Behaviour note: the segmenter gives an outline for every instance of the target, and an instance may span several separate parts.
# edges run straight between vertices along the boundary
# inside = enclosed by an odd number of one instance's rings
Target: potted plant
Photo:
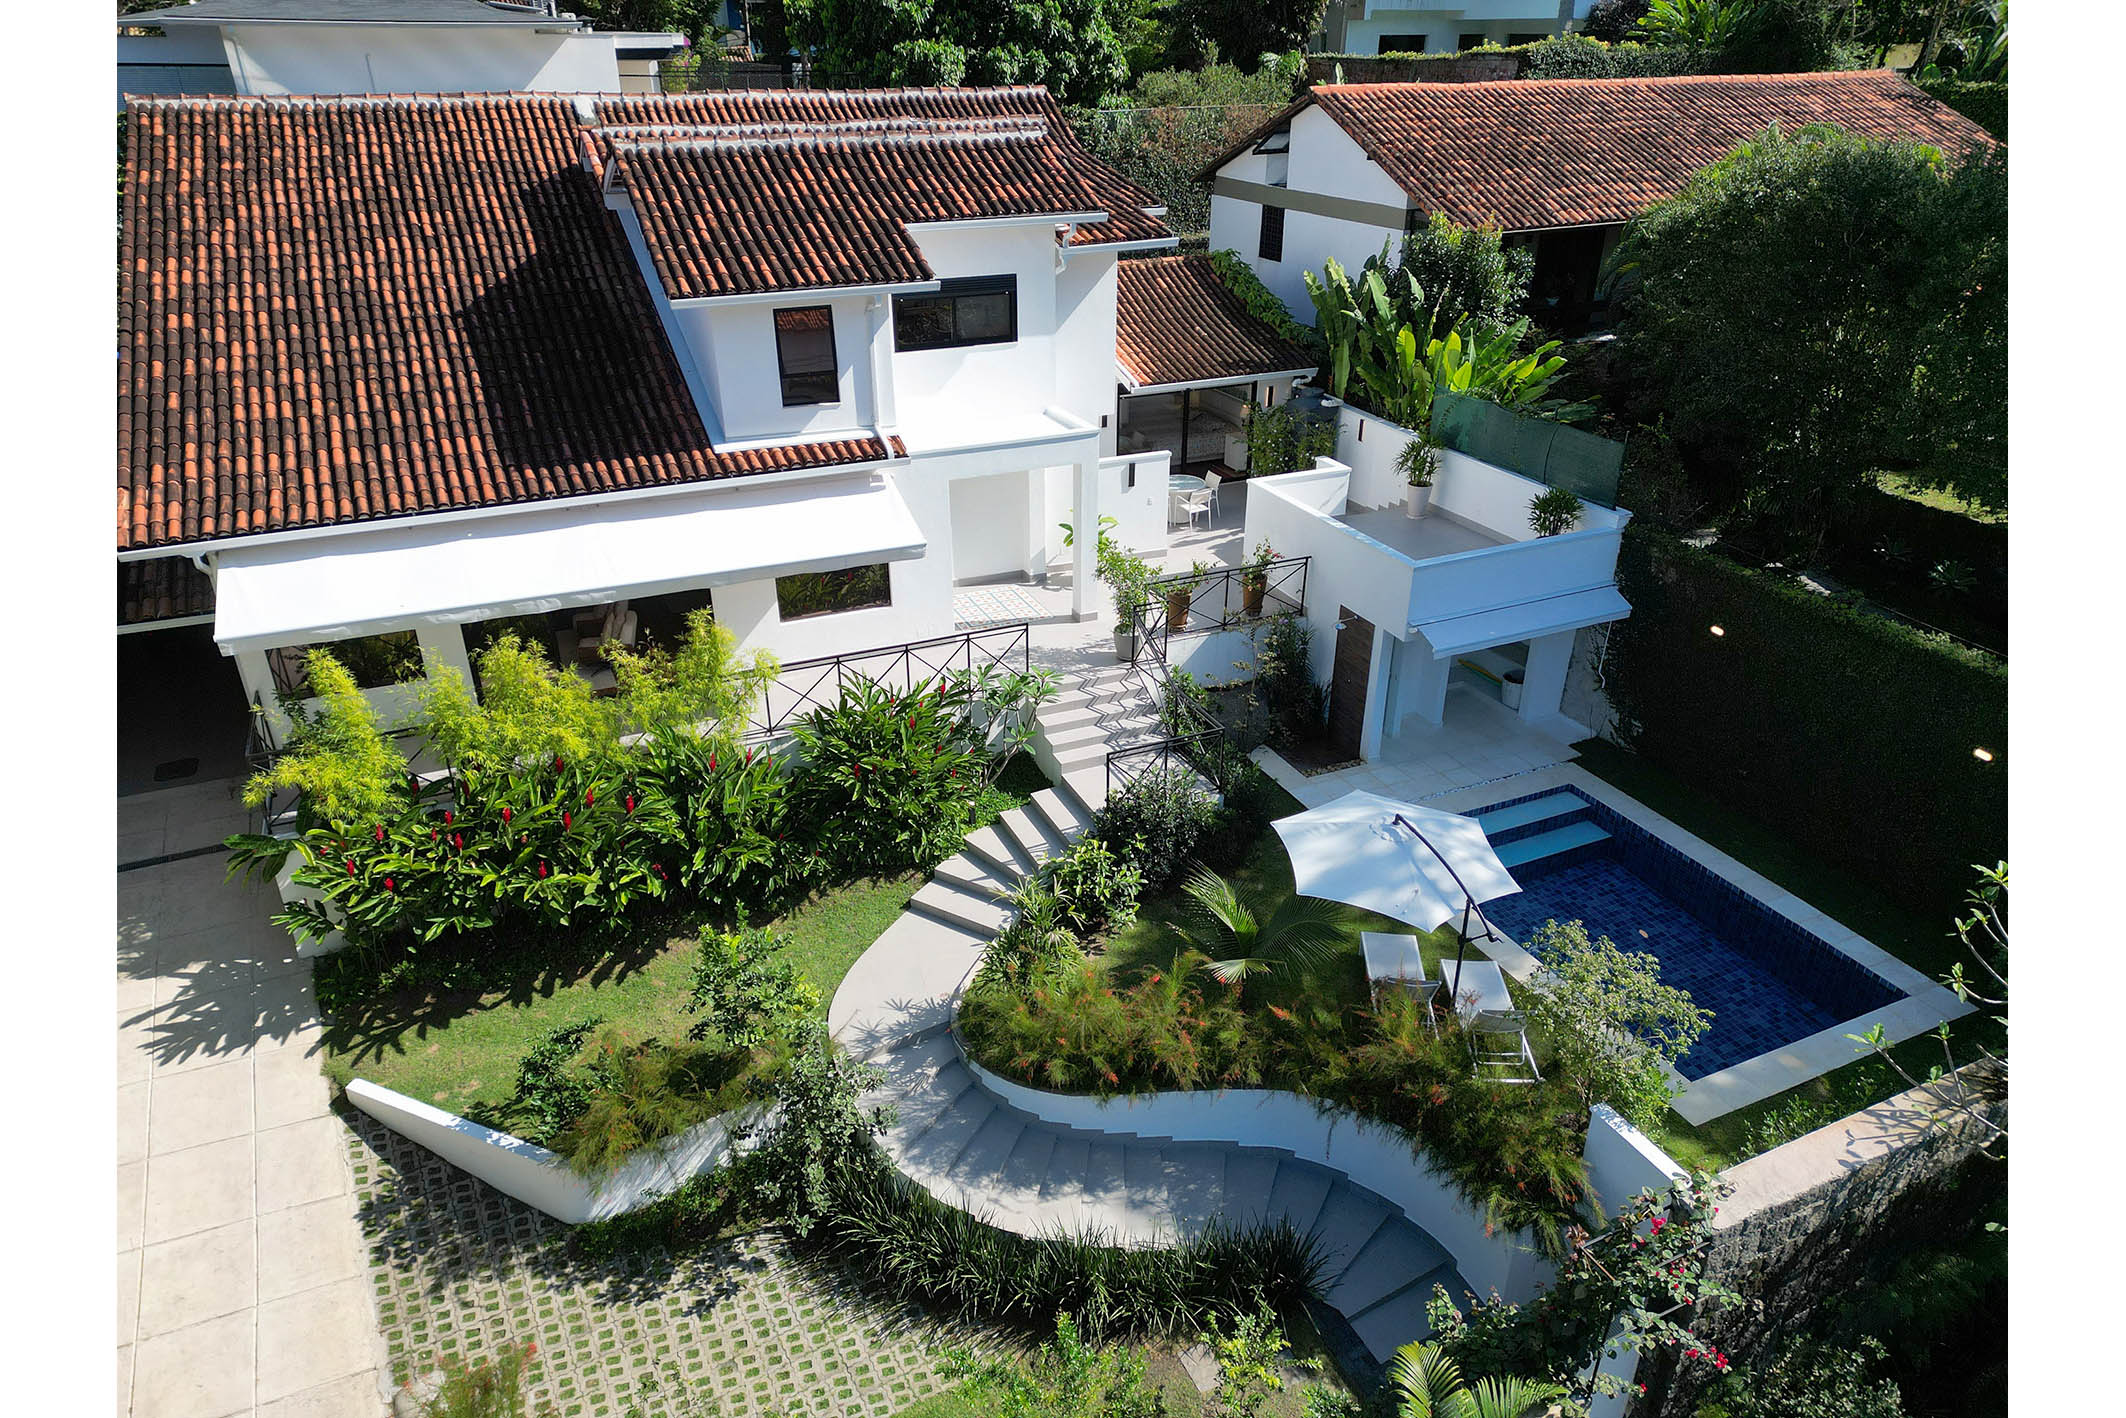
[[[1167,609],[1167,628],[1170,634],[1187,629],[1193,595],[1203,584],[1212,570],[1210,566],[1200,560],[1193,563],[1189,571],[1167,582],[1165,594]]]
[[[1406,484],[1405,513],[1412,519],[1421,518],[1428,514],[1433,482],[1438,466],[1438,447],[1425,437],[1417,437],[1410,440],[1397,456],[1396,465]]]
[[[1113,594],[1117,618],[1113,630],[1115,648],[1118,660],[1127,664],[1137,659],[1139,638],[1135,613],[1147,599],[1152,573],[1150,566],[1121,547],[1103,529],[1098,546],[1096,577],[1110,588]]]
[[[1577,525],[1581,514],[1581,499],[1568,489],[1553,486],[1534,499],[1530,506],[1529,523],[1538,538],[1555,536],[1572,529]]]
[[[1265,537],[1256,547],[1252,558],[1242,571],[1241,578],[1243,593],[1244,615],[1249,618],[1257,618],[1261,615],[1268,584],[1268,575],[1271,564],[1282,557]]]

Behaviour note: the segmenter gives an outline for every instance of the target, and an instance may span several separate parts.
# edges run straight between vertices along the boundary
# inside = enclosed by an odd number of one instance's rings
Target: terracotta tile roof
[[[1810,123],[1831,123],[1875,138],[1921,140],[1958,155],[1990,148],[1995,142],[1983,129],[1888,70],[1831,73],[1319,86],[1211,165],[1219,167],[1309,103],[1318,103],[1403,190],[1421,213],[1440,212],[1463,224],[1494,222],[1511,231],[1623,222],[1678,191],[1691,174],[1776,123],[1789,130]]]
[[[532,96],[162,99],[132,103],[121,241],[117,544],[123,549],[692,482],[885,457],[889,451],[868,436],[723,454],[713,452],[620,228],[579,159],[579,122],[569,99]]]
[[[214,587],[207,575],[196,568],[189,558],[180,556],[118,562],[118,624],[135,625],[211,614],[214,608]]]
[[[1314,358],[1251,314],[1238,297],[1219,280],[1207,255],[1192,254],[1118,262],[1117,360],[1135,385],[1152,386],[1248,376],[1314,368]]]
[[[1167,238],[1165,224],[1143,212],[1158,201],[1100,164],[1080,147],[1049,94],[1038,88],[826,92],[772,91],[608,99],[598,105],[601,129],[592,161],[608,162],[642,222],[644,237],[667,294],[673,299],[927,280],[935,275],[905,228],[909,223],[1099,212],[1107,216],[1072,233],[1073,246]]]

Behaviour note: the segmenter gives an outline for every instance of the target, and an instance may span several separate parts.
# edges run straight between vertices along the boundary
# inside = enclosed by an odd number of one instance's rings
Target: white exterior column
[[[1073,484],[1072,608],[1074,619],[1081,621],[1093,619],[1099,612],[1097,584],[1094,577],[1099,529],[1099,469],[1098,446],[1096,441],[1074,461]]]
[[[446,666],[456,669],[470,692],[477,698],[477,685],[470,661],[462,625],[425,625],[417,628],[417,638],[423,652],[424,663],[431,671]]]
[[[1379,757],[1388,715],[1390,667],[1396,640],[1384,627],[1376,626],[1369,663],[1366,700],[1363,711],[1360,758],[1371,762]]]
[[[1564,688],[1573,653],[1577,631],[1567,630],[1531,639],[1525,668],[1522,698],[1518,714],[1524,722],[1540,725],[1559,716]]]

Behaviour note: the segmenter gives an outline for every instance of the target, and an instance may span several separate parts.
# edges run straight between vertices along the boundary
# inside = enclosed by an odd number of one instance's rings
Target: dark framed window
[[[1472,50],[1480,47],[1489,42],[1489,36],[1482,33],[1463,33],[1458,36],[1458,48],[1462,51]]]
[[[1383,34],[1378,38],[1376,54],[1405,53],[1417,54],[1426,52],[1427,34]]]
[[[828,305],[775,309],[774,321],[783,406],[833,403],[839,399],[838,365],[835,350],[832,309]]]
[[[1015,275],[944,279],[938,291],[894,297],[895,350],[905,352],[1016,341],[1016,279]]]
[[[775,578],[779,615],[785,621],[826,614],[839,613],[891,605],[890,569],[884,562],[828,572],[801,573]]]
[[[1261,221],[1258,245],[1258,255],[1260,259],[1281,262],[1283,258],[1285,211],[1282,207],[1266,205],[1261,208]]]

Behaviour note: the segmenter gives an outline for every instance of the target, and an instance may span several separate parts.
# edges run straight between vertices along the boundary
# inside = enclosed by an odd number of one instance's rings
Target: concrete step
[[[1050,747],[1059,757],[1072,750],[1093,745],[1106,745],[1109,733],[1102,722],[1088,721],[1051,730],[1045,725],[1042,731]]]
[[[987,1125],[997,1106],[986,1093],[975,1087],[940,1114],[927,1129],[902,1142],[894,1154],[899,1169],[927,1185],[948,1186],[953,1183],[956,1165],[971,1142]]]
[[[1001,1189],[1030,1203],[1040,1199],[1059,1140],[1058,1133],[1045,1126],[1028,1126],[1022,1132],[999,1173],[998,1182]]]
[[[1535,836],[1506,843],[1494,849],[1501,863],[1510,869],[1581,847],[1608,840],[1610,833],[1593,823],[1584,821],[1567,825]]]
[[[1449,1264],[1427,1272],[1358,1315],[1344,1315],[1361,1341],[1376,1359],[1387,1363],[1400,1346],[1413,1340],[1429,1339],[1432,1331],[1426,1315],[1426,1306],[1436,1284],[1445,1285],[1457,1305],[1466,1305],[1467,1286]]]
[[[972,1197],[987,1199],[999,1191],[1002,1174],[1014,1149],[1028,1129],[1027,1119],[1009,1108],[998,1107],[990,1112],[984,1124],[968,1142],[967,1146],[950,1168],[950,1178]]]
[[[1037,865],[1060,853],[1066,844],[1037,816],[1022,807],[1010,810],[1000,816],[996,825],[1010,837],[1019,856]]]
[[[917,891],[910,900],[910,906],[934,917],[968,929],[994,936],[1012,917],[1012,909],[990,898],[938,881],[932,881]]]
[[[1332,1291],[1364,1247],[1396,1211],[1390,1204],[1376,1195],[1339,1178],[1326,1201],[1312,1230],[1319,1241],[1325,1263],[1325,1277]]]
[[[997,825],[991,824],[969,834],[964,843],[965,854],[977,857],[999,878],[1015,883],[1031,872],[1033,863],[1020,854],[1011,840]]]
[[[1328,1303],[1348,1318],[1358,1314],[1407,1285],[1412,1279],[1452,1260],[1442,1247],[1399,1211],[1384,1223],[1326,1294]]]
[[[1211,1143],[1175,1143],[1160,1148],[1166,1160],[1167,1223],[1180,1235],[1194,1235],[1208,1223],[1226,1212],[1225,1179],[1229,1155],[1235,1151],[1230,1145]]]
[[[1082,1134],[1058,1133],[1038,1189],[1042,1199],[1083,1198],[1086,1192],[1091,1142],[1090,1137]]]
[[[999,870],[985,860],[964,852],[938,865],[933,874],[934,879],[980,896],[996,899],[1008,896],[1020,878],[1015,875],[1008,878],[1000,874]]]
[[[1220,1208],[1223,1219],[1235,1226],[1254,1226],[1267,1219],[1270,1197],[1282,1160],[1280,1153],[1250,1148],[1236,1148],[1225,1151]]]
[[[1271,1217],[1286,1219],[1302,1236],[1313,1230],[1320,1217],[1322,1209],[1338,1178],[1336,1173],[1317,1164],[1293,1158],[1279,1162],[1266,1210]]]
[[[1073,842],[1092,826],[1092,814],[1072,796],[1068,796],[1053,788],[1041,790],[1032,796],[1031,805],[1049,829],[1060,839],[1066,842]]]
[[[1106,804],[1107,792],[1104,761],[1099,767],[1066,772],[1058,790],[1066,789],[1082,805],[1095,815]]]

